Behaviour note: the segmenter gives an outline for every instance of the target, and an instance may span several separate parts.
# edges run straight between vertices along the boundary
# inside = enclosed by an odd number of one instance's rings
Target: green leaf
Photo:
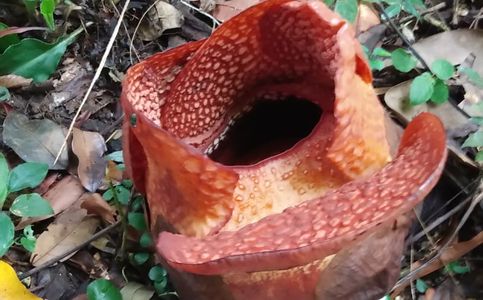
[[[151,268],[148,273],[148,277],[153,281],[159,281],[166,277],[167,275],[167,271],[163,267],[156,265]]]
[[[9,216],[5,213],[0,211],[0,257],[2,257],[8,250],[12,244],[13,244],[15,231],[14,230],[14,225],[11,220]]]
[[[456,274],[463,274],[468,273],[471,271],[469,267],[470,266],[460,264],[458,261],[452,261],[454,262],[450,262],[447,266],[446,264],[445,270],[448,272],[452,272]]]
[[[7,35],[0,38],[0,53],[2,53],[10,46],[19,42],[20,42],[20,39],[19,39],[17,34],[9,34],[11,35]],[[9,27],[5,24],[0,22],[0,31],[7,28]]]
[[[8,101],[10,99],[10,95],[9,91],[6,87],[0,86],[0,102]]]
[[[470,120],[472,122],[479,125],[483,125],[483,117],[471,117]]]
[[[87,287],[87,298],[90,300],[122,300],[122,296],[119,289],[111,282],[105,279],[97,279],[89,284]]]
[[[483,130],[479,130],[469,135],[469,136],[464,143],[463,142],[462,148],[469,147],[482,147],[483,145]]]
[[[67,37],[53,44],[49,44],[39,40],[31,38],[25,38],[18,43],[9,47],[4,53],[0,55],[0,75],[11,74],[15,74],[27,78],[31,78],[37,82],[41,82],[47,80],[56,69],[59,62],[66,50],[67,46],[73,42],[75,38],[83,29],[79,28]]]
[[[375,47],[372,54],[375,56],[384,57],[391,57],[391,52],[388,51],[380,47]]]
[[[50,29],[53,30],[55,29],[54,15],[55,7],[56,5],[55,0],[42,0],[40,5],[40,9],[41,13],[43,16],[44,20]]]
[[[445,82],[439,79],[436,79],[435,81],[433,94],[431,96],[431,101],[435,103],[439,104],[443,103],[447,101],[449,97],[449,91],[448,87]]]
[[[391,19],[396,16],[401,12],[401,6],[398,2],[397,4],[393,4],[388,6],[385,10],[386,13],[389,19]],[[385,16],[383,16],[384,18],[385,20]]]
[[[425,293],[428,288],[427,284],[425,283],[426,282],[420,279],[417,279],[416,282],[416,289],[417,289],[419,293]]]
[[[36,193],[32,193],[30,194],[23,194],[17,197],[13,202],[10,208],[11,213],[20,217],[37,217],[46,216],[54,214],[54,212],[49,202]]]
[[[8,186],[9,170],[8,163],[4,155],[0,151],[0,210],[1,210],[8,194]]]
[[[131,212],[129,213],[128,214],[128,223],[134,228],[140,231],[146,231],[147,227],[144,214],[142,213]]]
[[[166,292],[167,284],[167,278],[165,277],[158,281],[155,281],[154,284],[153,283],[155,289],[158,294],[162,294]]]
[[[153,245],[153,241],[149,232],[144,232],[140,237],[139,242],[140,246],[144,248],[147,248]]]
[[[343,18],[350,22],[350,23],[354,23],[356,19],[358,12],[358,4],[357,0],[337,0],[334,10]]]
[[[415,78],[411,84],[409,97],[411,105],[418,105],[424,103],[430,99],[433,94],[435,81],[431,74],[429,72],[425,72]]]
[[[375,59],[371,59],[370,61],[369,59],[369,64],[372,70],[376,70],[379,71],[383,69],[384,67],[384,62],[380,60]]]
[[[120,183],[125,187],[129,189],[130,188],[132,188],[133,184],[131,180],[127,179],[124,180]]]
[[[139,196],[135,196],[132,202],[131,209],[131,211],[143,211],[144,198],[143,197],[138,195]]]
[[[117,162],[122,163],[124,162],[123,153],[123,151],[116,151],[111,153],[106,156],[107,159],[110,160]]]
[[[335,1],[336,0],[323,0],[323,1],[328,7],[332,7]]]
[[[136,265],[141,265],[147,262],[150,256],[149,253],[141,252],[139,253],[135,253],[133,256],[133,260]]]
[[[455,69],[453,65],[448,61],[444,59],[439,59],[434,61],[431,65],[431,70],[439,79],[443,80],[447,80],[453,76],[455,72]]]
[[[416,7],[411,1],[403,0],[402,3],[402,10],[403,10],[408,13],[416,17],[418,17],[420,16],[419,12],[418,12]]]
[[[457,70],[460,72],[466,75],[471,82],[477,86],[481,88],[483,88],[483,79],[474,69],[466,67],[461,67]]]
[[[483,151],[479,151],[476,155],[475,157],[475,161],[479,162],[483,162]]]
[[[36,243],[36,239],[34,235],[34,232],[32,228],[32,225],[27,225],[23,230],[23,235],[20,240],[21,245],[28,251],[31,252],[33,252],[35,248]]]
[[[409,53],[405,50],[401,48],[397,48],[399,49],[394,50],[391,55],[393,64],[396,69],[400,71],[405,73],[410,71],[416,66],[417,62],[415,58]]]
[[[113,198],[113,189],[110,188],[104,192],[102,196],[106,201],[111,201]]]
[[[44,179],[47,174],[48,170],[48,165],[43,163],[28,162],[19,165],[12,170],[10,174],[9,183],[9,191],[14,192],[19,191],[26,188],[33,188],[39,185]]]
[[[116,199],[123,205],[127,205],[129,201],[131,194],[129,190],[122,185],[119,185],[113,188],[116,193]]]

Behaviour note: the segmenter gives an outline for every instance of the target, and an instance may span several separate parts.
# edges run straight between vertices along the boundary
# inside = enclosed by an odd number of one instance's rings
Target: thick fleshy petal
[[[248,272],[285,269],[308,263],[322,256],[335,253],[365,232],[406,212],[420,202],[436,183],[443,169],[446,156],[446,145],[444,127],[436,116],[424,113],[414,119],[405,130],[396,159],[369,178],[350,182],[318,199],[307,201],[297,206],[286,209],[283,213],[271,215],[253,224],[248,225],[237,231],[221,233],[201,239],[182,236],[165,232],[160,235],[157,246],[160,253],[172,266],[190,272],[204,274],[221,274],[233,272]]]

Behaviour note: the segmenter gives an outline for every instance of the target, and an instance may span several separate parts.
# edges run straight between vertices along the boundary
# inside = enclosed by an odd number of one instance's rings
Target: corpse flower
[[[122,103],[126,115],[123,138],[126,167],[138,190],[147,195],[151,228],[157,239],[157,249],[160,257],[169,269],[182,298],[189,299],[254,299],[314,299],[315,285],[325,257],[332,255],[411,209],[423,199],[440,177],[446,156],[445,135],[441,122],[433,115],[424,113],[415,118],[404,131],[396,157],[392,161],[386,135],[384,112],[371,85],[371,72],[350,26],[318,0],[269,0],[248,9],[220,26],[209,38],[157,54],[130,68],[123,82]],[[216,290],[215,297],[208,295],[207,289]]]

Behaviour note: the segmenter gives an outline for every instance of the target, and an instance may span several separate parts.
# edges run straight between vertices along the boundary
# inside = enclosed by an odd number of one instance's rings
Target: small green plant
[[[90,300],[122,300],[122,296],[120,291],[111,281],[104,279],[97,279],[90,283],[87,287],[87,298]]]
[[[41,0],[40,3],[40,12],[42,15],[45,23],[46,23],[50,30],[54,30],[55,28],[54,17],[54,13],[57,3],[57,1],[53,0]],[[23,0],[23,2],[26,8],[29,15],[32,16],[36,15],[37,9],[39,4],[39,0]]]
[[[28,162],[21,164],[10,171],[6,159],[2,153],[0,153],[0,248],[0,257],[3,256],[14,242],[15,233],[12,219],[12,215],[20,217],[37,217],[50,215],[54,212],[49,202],[44,199],[37,193],[26,193],[18,195],[11,202],[8,211],[1,210],[6,202],[9,203],[9,196],[14,196],[20,191],[33,188],[39,185],[44,179],[48,171],[48,164]],[[23,236],[20,238],[20,242],[27,250],[32,249],[32,242],[35,246],[35,239],[31,227],[26,227],[23,232]]]
[[[453,261],[446,265],[444,271],[446,273],[461,274],[465,274],[470,272],[471,271],[470,267],[457,261]]]
[[[419,10],[427,9],[422,0],[363,0],[363,2],[370,3],[378,3],[384,7],[385,6],[384,10],[386,14],[390,19],[398,15],[403,11],[407,13],[416,17],[420,17]],[[340,15],[342,17],[351,23],[354,23],[357,17],[358,13],[359,5],[359,1],[355,0],[323,0],[326,5],[327,5]]]
[[[425,103],[429,101],[438,104],[444,103],[448,100],[449,96],[448,80],[455,77],[460,74],[465,74],[469,79],[471,81],[477,85],[483,87],[483,81],[479,74],[472,69],[463,67],[459,68],[457,72],[454,66],[448,61],[444,59],[436,59],[431,65],[429,70],[415,77],[411,84],[409,96],[410,104],[417,105]],[[412,54],[403,49],[400,48],[395,50],[391,53],[391,57],[394,68],[399,71],[406,73],[414,69],[417,65],[417,61]]]
[[[425,281],[424,281],[421,279],[417,279],[416,282],[416,288],[418,292],[423,294],[427,291],[428,287],[428,286]]]
[[[369,62],[369,64],[372,70],[376,70],[379,71],[383,69],[384,67],[384,63],[382,59],[385,58],[391,57],[391,52],[388,51],[383,48],[379,47],[374,48],[372,52],[366,47],[362,45],[365,54]]]

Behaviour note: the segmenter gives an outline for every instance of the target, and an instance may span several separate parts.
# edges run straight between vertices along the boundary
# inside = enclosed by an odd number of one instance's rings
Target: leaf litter
[[[104,138],[113,133],[117,128],[105,133],[99,132],[122,116],[116,102],[119,95],[119,83],[117,78],[122,78],[122,72],[137,59],[128,55],[131,44],[141,58],[173,46],[205,37],[211,32],[213,22],[200,15],[204,12],[209,13],[222,22],[257,2],[244,0],[212,1],[191,2],[195,6],[200,5],[199,12],[184,5],[160,1],[162,9],[153,9],[152,16],[144,21],[152,26],[157,21],[151,32],[140,29],[141,39],[131,34],[149,5],[135,3],[130,11],[132,15],[126,20],[127,32],[122,31],[105,68],[110,70],[101,76],[84,112],[84,117],[78,124],[77,137],[75,149],[79,162],[77,168],[67,148],[62,154],[60,163],[52,166],[52,160],[65,136],[65,128],[71,120],[93,72],[91,65],[96,65],[108,40],[117,14],[110,6],[86,1],[82,14],[77,10],[72,10],[69,16],[70,28],[77,28],[79,19],[86,23],[93,21],[100,25],[96,28],[87,28],[88,35],[82,34],[67,50],[67,56],[62,58],[62,69],[48,67],[39,78],[50,77],[44,84],[32,84],[29,73],[22,73],[26,78],[11,74],[0,76],[0,85],[8,86],[12,95],[10,102],[16,110],[23,113],[10,112],[6,116],[7,120],[11,116],[18,129],[5,121],[3,132],[4,143],[26,162],[33,155],[32,161],[44,162],[68,176],[53,184],[46,182],[46,191],[40,194],[52,205],[55,216],[48,220],[23,219],[16,225],[28,225],[29,220],[39,229],[38,242],[37,265],[46,260],[52,243],[60,243],[59,248],[51,251],[58,254],[66,250],[68,244],[74,245],[83,242],[66,220],[72,220],[83,233],[92,235],[101,220],[109,224],[117,219],[116,211],[99,195],[106,187],[103,181],[106,170],[105,153],[121,150],[119,141],[104,142]],[[429,64],[435,59],[444,58],[455,64],[465,63],[472,54],[476,57],[466,65],[481,73],[481,58],[480,39],[469,39],[468,36],[479,36],[480,32],[456,33],[467,29],[458,29],[427,37],[429,27],[436,25],[424,23],[416,24],[410,15],[401,15],[405,23],[402,27],[402,31],[416,40],[414,47]],[[385,101],[402,122],[410,120],[416,111],[425,110],[436,112],[442,117],[451,138],[450,149],[460,150],[463,138],[476,129],[465,114],[458,110],[457,106],[446,103],[438,106],[424,104],[420,107],[407,109],[400,104],[407,100],[409,85],[403,82],[418,75],[411,71],[405,76],[389,71],[387,67],[379,72],[375,72],[376,85],[382,83],[389,89],[385,96]],[[370,33],[377,21],[374,16],[364,17],[365,7],[360,9],[358,22],[359,32],[368,30],[365,34],[379,46],[388,46],[389,50],[404,47],[399,38],[388,30],[387,24],[377,25],[384,29],[372,37]],[[452,84],[462,84],[466,93],[463,97],[474,104],[481,100],[478,89],[471,90],[472,81],[463,74]],[[115,185],[123,181],[122,162],[108,161],[108,176]],[[81,261],[85,273],[106,277],[105,273],[93,272],[94,266],[86,264],[86,259],[98,255],[90,249]],[[145,289],[146,281],[140,285],[128,284],[125,289],[131,295]],[[474,168],[478,166],[467,152],[457,154]],[[52,272],[60,274],[69,266],[60,263]],[[49,286],[45,295],[53,296],[52,289],[62,289],[58,286]],[[102,239],[101,248],[113,241],[107,236]],[[28,130],[20,128],[22,122],[31,123]],[[367,257],[361,249],[360,255],[362,263]],[[32,31],[22,35],[33,36],[39,32]],[[54,46],[58,41],[51,39],[47,43]],[[394,258],[388,260],[388,265],[396,263]],[[43,127],[45,132],[39,131],[28,132]],[[466,171],[467,166],[457,165]],[[449,53],[441,54],[447,48]],[[439,234],[444,236],[445,232],[441,230]],[[151,293],[151,289],[147,288],[146,293]],[[92,213],[101,217],[91,217]],[[69,241],[62,245],[61,240]],[[446,47],[450,44],[458,47]],[[114,255],[110,254],[110,261]]]

